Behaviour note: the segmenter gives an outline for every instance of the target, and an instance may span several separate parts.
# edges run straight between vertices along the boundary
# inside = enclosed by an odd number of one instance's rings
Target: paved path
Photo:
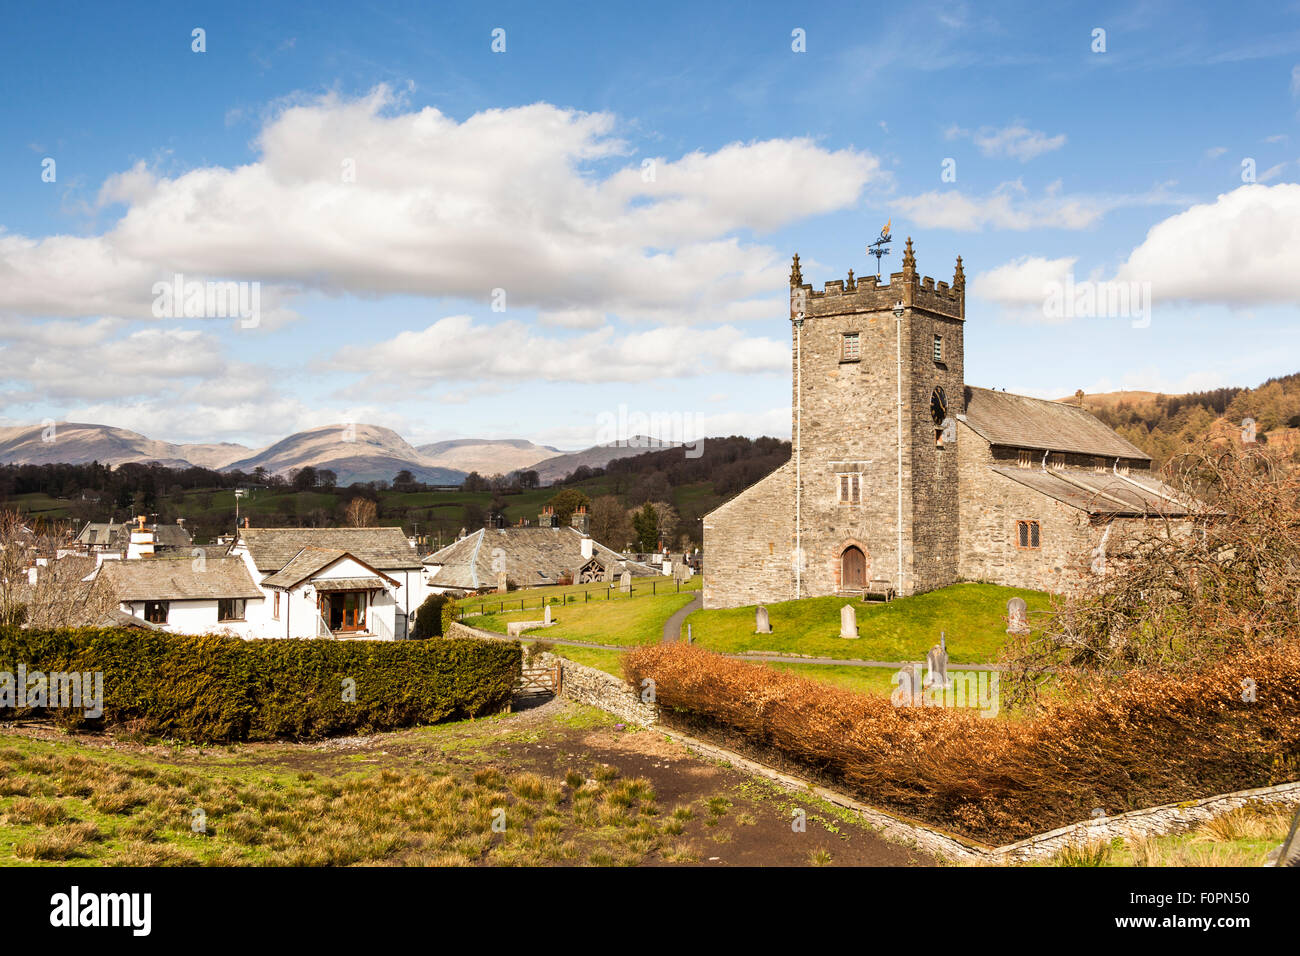
[[[697,594],[691,602],[673,614],[664,624],[662,643],[673,643],[679,640],[683,623],[686,617],[702,606],[702,594]]]

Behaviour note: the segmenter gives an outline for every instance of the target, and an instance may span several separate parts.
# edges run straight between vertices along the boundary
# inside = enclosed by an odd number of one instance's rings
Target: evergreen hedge
[[[388,642],[317,640],[259,640],[108,628],[33,630],[0,627],[0,670],[16,677],[19,664],[31,672],[103,672],[103,716],[87,719],[83,709],[0,707],[0,720],[45,715],[67,728],[123,725],[142,734],[202,742],[315,738],[350,733],[366,733],[501,711],[510,701],[520,668],[521,650],[518,643],[475,639]],[[348,679],[354,682],[354,700],[345,700]]]

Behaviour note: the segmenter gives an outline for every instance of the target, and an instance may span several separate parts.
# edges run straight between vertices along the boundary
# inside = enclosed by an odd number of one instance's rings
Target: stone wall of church
[[[959,578],[1066,594],[1075,588],[1089,571],[1092,552],[1104,529],[1091,525],[1087,514],[989,470],[994,458],[988,442],[961,423],[958,438],[958,455],[961,489]],[[1018,548],[1017,521],[1034,519],[1040,523],[1040,549]]]
[[[791,461],[705,517],[703,529],[703,605],[705,609],[732,607],[792,599],[795,595],[794,562],[794,466]]]

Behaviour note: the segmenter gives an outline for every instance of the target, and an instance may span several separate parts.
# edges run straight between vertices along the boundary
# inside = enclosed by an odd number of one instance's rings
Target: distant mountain
[[[219,469],[240,458],[249,455],[252,450],[242,445],[231,443],[196,444],[175,444],[151,439],[130,430],[95,424],[65,422],[49,426],[23,426],[0,429],[0,462],[21,464],[86,463],[94,461],[114,465],[130,462],[158,462],[167,466],[182,468],[194,465],[207,468]]]
[[[293,434],[248,457],[232,462],[223,469],[250,472],[261,466],[268,472],[286,474],[295,469],[307,466],[335,471],[340,485],[372,481],[391,481],[400,470],[409,470],[416,480],[436,484],[459,484],[467,472],[432,465],[412,446],[392,430],[381,426],[360,424],[338,424],[325,426]]]
[[[95,461],[114,466],[129,462],[154,463],[177,469],[195,466],[218,470],[251,472],[262,466],[268,473],[286,475],[305,466],[335,471],[339,485],[373,481],[391,481],[399,471],[409,470],[416,480],[432,484],[459,484],[471,470],[488,477],[521,469],[537,470],[542,484],[551,484],[583,465],[597,469],[616,459],[672,447],[676,444],[640,436],[632,439],[569,453],[524,439],[457,439],[414,447],[393,430],[373,424],[329,425],[294,433],[263,449],[251,449],[238,443],[178,444],[155,440],[123,428],[85,423],[59,423],[48,429],[42,426],[0,428],[0,464],[83,464]]]
[[[558,449],[522,439],[457,439],[416,446],[416,450],[422,455],[427,465],[468,472],[477,472],[486,477],[532,467],[543,461],[564,454]]]
[[[561,455],[544,460],[533,467],[538,473],[540,481],[544,486],[562,479],[579,467],[604,468],[610,461],[680,446],[678,442],[669,442],[643,436],[635,436],[629,439],[603,445],[594,446],[585,450]]]

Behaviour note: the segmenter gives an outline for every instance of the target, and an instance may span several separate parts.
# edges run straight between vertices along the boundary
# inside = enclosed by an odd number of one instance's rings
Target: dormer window
[[[856,332],[842,334],[842,348],[841,361],[846,362],[856,362],[860,360],[860,335]]]

